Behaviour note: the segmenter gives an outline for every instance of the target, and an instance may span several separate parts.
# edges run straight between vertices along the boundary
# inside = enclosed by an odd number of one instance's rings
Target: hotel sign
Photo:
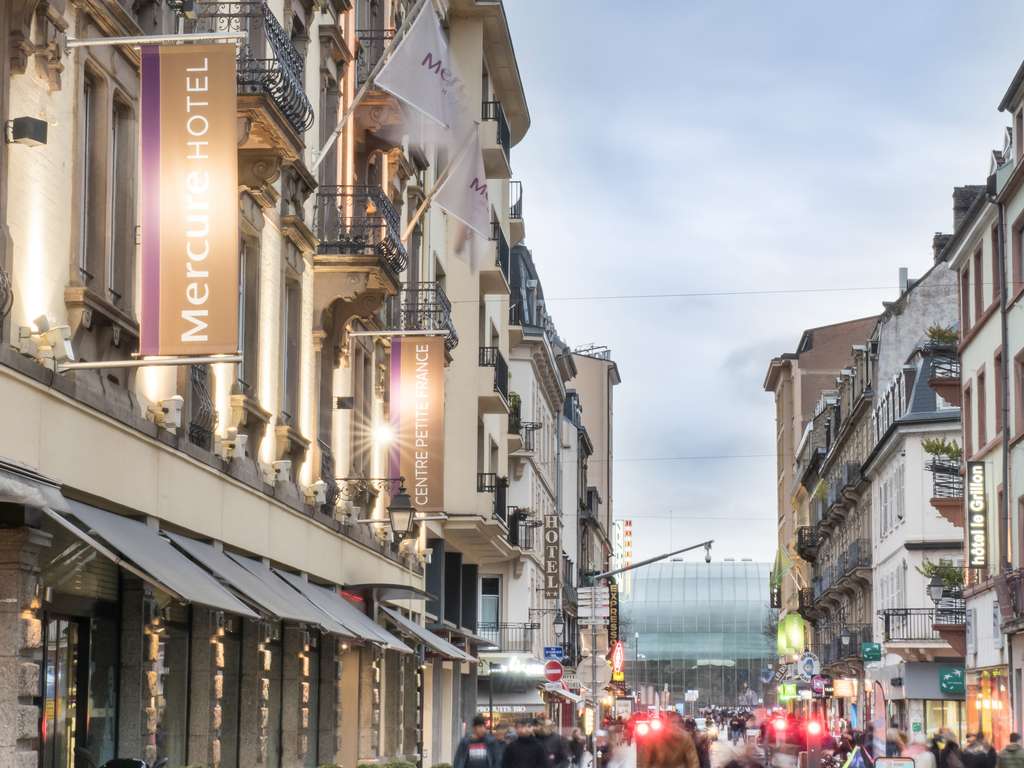
[[[986,463],[979,461],[967,462],[967,527],[968,549],[968,568],[983,568],[988,566],[988,552],[987,521],[988,515],[986,485]]]
[[[181,45],[173,46],[143,46],[141,56],[140,166],[141,278],[141,352],[145,355],[187,355],[234,354],[238,352],[238,298],[239,292],[236,76],[235,45]]]
[[[444,337],[393,337],[391,342],[390,375],[390,418],[394,436],[389,455],[390,474],[391,478],[402,477],[413,504],[419,512],[438,512],[444,510]]]
[[[559,599],[561,589],[561,564],[560,521],[558,513],[549,513],[544,516],[543,538],[544,554],[544,595],[546,599]]]

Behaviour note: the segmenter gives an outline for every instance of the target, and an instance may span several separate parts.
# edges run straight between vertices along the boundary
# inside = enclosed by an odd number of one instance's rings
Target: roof
[[[1003,97],[998,106],[998,111],[1005,111],[1012,106],[1016,95],[1024,81],[1024,62],[1022,62],[1013,77]]]

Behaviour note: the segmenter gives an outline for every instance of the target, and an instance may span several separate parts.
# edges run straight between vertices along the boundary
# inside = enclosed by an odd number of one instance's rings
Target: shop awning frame
[[[0,460],[0,502],[18,504],[41,509],[49,509],[64,513],[69,512],[69,507],[58,482],[47,477],[26,466],[6,460]]]
[[[454,661],[465,661],[476,664],[476,659],[442,638],[403,615],[398,610],[381,605],[381,610],[397,624],[408,635],[416,639],[435,652]]]
[[[237,615],[255,619],[260,617],[218,582],[215,578],[176,549],[155,529],[144,523],[73,500],[67,500],[69,515],[85,525],[87,530],[78,527],[63,515],[45,507],[44,512],[57,523],[121,567],[179,600],[203,605]]]
[[[435,596],[416,586],[393,583],[365,583],[361,584],[345,584],[343,589],[350,592],[361,591],[369,591],[373,593],[374,599],[378,601],[401,600],[437,600]]]

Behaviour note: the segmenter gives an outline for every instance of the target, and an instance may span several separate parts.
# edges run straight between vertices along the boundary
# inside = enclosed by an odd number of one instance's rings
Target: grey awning
[[[63,526],[91,545],[95,544],[90,534],[97,536],[143,573],[152,576],[152,582],[184,600],[252,618],[259,617],[206,572],[183,555],[154,529],[143,523],[72,500],[67,500],[71,515],[86,526],[86,532],[71,524]],[[104,547],[97,550],[109,557],[111,553]]]
[[[450,659],[458,661],[467,661],[475,663],[475,659],[454,645],[404,616],[396,610],[386,607],[381,607],[382,611],[398,624],[401,629],[410,636],[415,638],[437,653]]]
[[[347,626],[337,621],[333,616],[302,600],[296,600],[292,591],[275,576],[274,570],[260,561],[232,553],[226,553],[225,557],[256,579],[263,594],[272,593],[275,606],[274,614],[279,618],[321,627],[332,633],[351,638],[357,637]]]
[[[66,513],[69,508],[57,482],[24,465],[6,460],[0,460],[0,503],[13,503],[38,508],[47,508]]]
[[[413,653],[411,649],[332,589],[313,584],[296,574],[277,570],[276,572],[295,589],[321,610],[327,612],[350,629],[359,637],[369,642],[381,644],[390,649],[405,653]]]
[[[305,606],[300,603],[297,608],[291,594],[283,590],[276,577],[267,568],[253,561],[259,568],[263,568],[272,582],[269,586],[265,580],[224,552],[209,544],[177,534],[168,534],[175,544],[219,578],[228,583],[244,597],[269,616],[300,622],[319,624],[329,631],[348,637],[355,637],[354,633],[349,632],[318,612],[303,610]],[[325,618],[332,626],[324,626]],[[316,620],[311,619],[315,614]]]
[[[360,584],[345,585],[344,589],[348,591],[371,591],[376,599],[381,601],[396,600],[433,600],[437,598],[417,586],[392,583],[364,583]]]

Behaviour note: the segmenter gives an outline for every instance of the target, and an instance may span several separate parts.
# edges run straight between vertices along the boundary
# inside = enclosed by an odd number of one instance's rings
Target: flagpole
[[[428,194],[410,219],[402,233],[401,240],[403,244],[407,242],[414,228],[434,198],[438,194],[452,172],[465,156],[472,144],[473,131],[479,130],[477,123],[473,123],[472,128],[455,157],[451,160],[438,178]]]
[[[406,16],[391,42],[374,67],[339,120],[334,130],[330,136],[319,150],[310,171],[314,175],[325,158],[326,154],[335,143],[353,113],[372,85],[376,77],[397,45],[408,30],[412,23],[428,0],[418,0],[414,6]]]

